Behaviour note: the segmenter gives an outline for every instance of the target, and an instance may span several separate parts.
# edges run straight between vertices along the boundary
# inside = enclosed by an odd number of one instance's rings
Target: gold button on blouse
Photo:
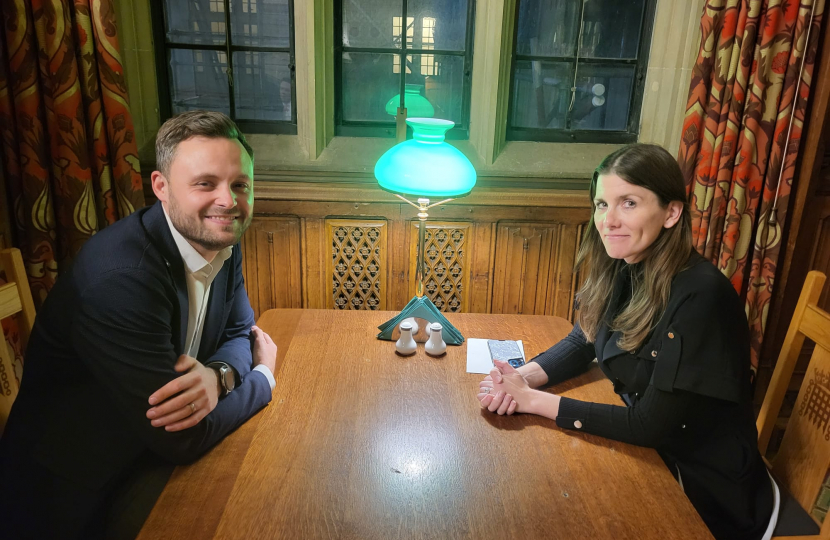
[[[674,339],[674,337],[675,337],[673,332],[669,332],[668,335],[668,336],[670,339]]]
[[[651,357],[657,357],[658,354],[656,350],[652,351],[651,355],[653,356]]]
[[[579,429],[583,426],[582,425],[581,421],[577,420],[575,420],[573,426],[574,424],[574,428]]]

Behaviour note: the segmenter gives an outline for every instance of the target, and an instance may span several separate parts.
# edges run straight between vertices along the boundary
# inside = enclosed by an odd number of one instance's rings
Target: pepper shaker
[[[417,345],[413,338],[412,331],[412,324],[404,320],[400,325],[400,336],[395,345],[398,353],[404,356],[406,356],[416,353]]]
[[[429,334],[429,339],[425,345],[425,349],[426,353],[432,356],[439,356],[445,353],[446,349],[446,344],[443,340],[442,333],[442,325],[436,322],[428,325],[427,330]]]

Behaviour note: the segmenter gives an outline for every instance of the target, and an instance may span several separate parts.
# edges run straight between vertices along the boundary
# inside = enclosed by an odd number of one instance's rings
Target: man
[[[253,152],[234,123],[220,112],[192,111],[167,121],[156,136],[157,170],[151,174],[152,186],[159,202],[112,225],[86,242],[70,271],[60,277],[37,316],[29,344],[21,387],[0,443],[0,520],[3,538],[91,538],[124,534],[112,514],[120,499],[127,513],[140,512],[139,527],[167,479],[164,475],[142,508],[133,491],[124,499],[124,489],[134,490],[135,471],[159,460],[180,465],[196,459],[270,401],[276,366],[276,344],[256,326],[243,282],[239,240],[251,221],[253,201]]]

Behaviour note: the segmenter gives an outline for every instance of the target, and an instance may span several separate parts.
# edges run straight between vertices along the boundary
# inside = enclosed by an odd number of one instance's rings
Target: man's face
[[[153,173],[153,187],[157,197],[164,203],[171,221],[176,228],[206,260],[211,261],[218,251],[237,243],[251,222],[254,196],[253,185],[253,168],[251,159],[239,141],[223,138],[192,137],[178,144],[167,178],[157,171]]]

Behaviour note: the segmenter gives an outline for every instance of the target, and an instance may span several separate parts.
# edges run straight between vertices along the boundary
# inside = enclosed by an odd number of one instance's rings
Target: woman
[[[478,396],[482,407],[499,414],[530,413],[554,419],[559,427],[578,430],[632,444],[656,448],[715,537],[732,540],[769,538],[777,516],[777,492],[758,451],[750,388],[749,332],[743,306],[728,279],[692,249],[691,222],[681,170],[670,154],[656,145],[637,144],[624,147],[605,158],[594,174],[590,188],[594,212],[577,259],[577,268],[584,268],[588,276],[578,293],[579,308],[574,329],[567,337],[517,370],[502,362],[481,382]],[[558,383],[585,371],[595,357],[627,407],[583,402],[534,389]]]

